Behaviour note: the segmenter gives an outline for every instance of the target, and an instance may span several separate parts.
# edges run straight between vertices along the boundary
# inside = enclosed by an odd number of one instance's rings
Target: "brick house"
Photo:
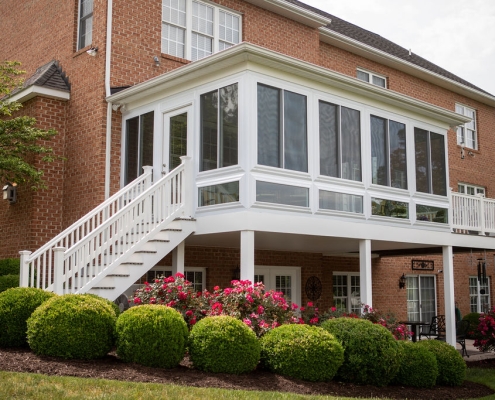
[[[29,78],[14,98],[24,104],[23,113],[36,117],[41,127],[58,129],[54,149],[67,160],[50,165],[44,173],[49,189],[33,193],[19,186],[16,203],[0,202],[1,258],[19,255],[25,267],[38,270],[36,284],[53,291],[90,291],[113,299],[160,274],[183,270],[198,289],[227,286],[234,277],[265,282],[266,287],[281,290],[296,304],[314,300],[324,309],[334,305],[358,312],[362,303],[394,312],[402,319],[429,321],[433,315],[446,314],[449,343],[454,343],[454,302],[463,314],[491,307],[495,241],[494,191],[495,146],[489,136],[495,127],[495,96],[375,34],[295,0],[135,0],[92,0],[15,2],[4,0],[0,20],[5,35],[0,40],[0,59],[20,60]],[[32,284],[33,273],[22,273],[22,284]]]

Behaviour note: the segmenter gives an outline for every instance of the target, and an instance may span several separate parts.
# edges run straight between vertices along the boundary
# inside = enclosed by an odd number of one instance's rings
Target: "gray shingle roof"
[[[35,85],[63,91],[70,91],[70,84],[67,77],[60,67],[58,61],[53,60],[48,63],[38,68],[35,73],[24,82],[23,88],[26,88]]]
[[[410,56],[408,50],[386,39],[379,35],[359,27],[342,19],[299,1],[300,0],[283,0],[289,3],[296,5],[331,19],[332,21],[326,28],[384,52],[444,77],[471,88],[489,95],[491,94],[442,68],[427,60],[413,53]]]

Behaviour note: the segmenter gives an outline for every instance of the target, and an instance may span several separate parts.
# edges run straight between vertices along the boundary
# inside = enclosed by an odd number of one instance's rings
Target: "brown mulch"
[[[151,368],[132,363],[126,363],[116,357],[115,353],[111,353],[102,359],[89,361],[73,360],[66,360],[53,357],[37,356],[28,349],[20,349],[0,349],[0,370],[18,372],[38,373],[59,376],[69,376],[87,378],[99,378],[137,382],[170,383],[187,386],[267,391],[290,392],[299,394],[326,395],[369,398],[374,397],[386,397],[394,399],[454,399],[482,397],[495,393],[494,391],[482,385],[466,381],[459,387],[448,387],[438,386],[432,389],[421,389],[399,386],[378,387],[370,386],[362,386],[334,381],[324,383],[320,382],[316,383],[288,378],[260,369],[248,374],[236,375],[207,373],[195,370],[186,357],[178,368],[170,369]],[[468,363],[468,367],[474,366],[486,368],[495,368],[495,359]]]

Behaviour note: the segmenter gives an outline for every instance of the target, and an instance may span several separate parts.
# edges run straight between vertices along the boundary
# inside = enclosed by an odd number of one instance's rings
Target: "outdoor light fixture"
[[[86,51],[88,55],[93,56],[93,57],[96,56],[98,49],[98,47],[92,47]]]
[[[406,278],[404,274],[402,274],[402,275],[399,279],[399,289],[404,289],[406,286]]]
[[[158,56],[154,56],[153,61],[154,59],[154,64],[156,67],[160,66],[160,60]]]
[[[8,200],[11,204],[15,203],[17,199],[17,184],[8,182],[3,186],[3,198],[4,200]]]

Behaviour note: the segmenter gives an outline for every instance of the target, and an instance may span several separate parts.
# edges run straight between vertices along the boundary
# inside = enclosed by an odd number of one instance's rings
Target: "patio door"
[[[435,276],[429,275],[415,275],[406,278],[407,296],[407,302],[408,320],[413,321],[423,321],[427,323],[431,321],[432,317],[436,315],[436,287]]]
[[[286,300],[290,303],[295,303],[300,306],[300,284],[301,274],[300,267],[289,267],[255,266],[254,282],[262,282],[265,286],[265,290],[273,290],[283,293]]]
[[[168,173],[181,164],[180,157],[187,155],[187,147],[189,127],[191,126],[190,121],[191,112],[190,111],[190,107],[184,107],[164,114],[164,127],[163,148],[161,172],[162,176]]]

